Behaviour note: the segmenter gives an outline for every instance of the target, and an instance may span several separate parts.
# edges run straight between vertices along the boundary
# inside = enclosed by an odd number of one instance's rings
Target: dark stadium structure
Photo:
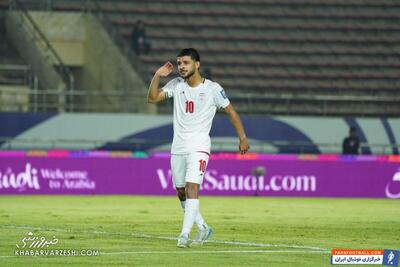
[[[115,38],[129,46],[132,29],[138,20],[143,20],[151,48],[150,52],[133,58],[131,63],[143,70],[142,77],[148,81],[156,69],[167,60],[174,62],[177,51],[184,47],[194,47],[201,52],[203,68],[210,70],[212,78],[226,88],[228,95],[241,113],[283,114],[287,115],[396,116],[400,114],[400,2],[388,0],[244,0],[214,0],[196,1],[192,0],[116,1],[82,1],[74,0],[54,1],[18,1],[29,9],[80,12],[91,12],[112,28]],[[8,1],[0,1],[2,11],[11,7]],[[169,106],[164,105],[159,111],[171,110]]]

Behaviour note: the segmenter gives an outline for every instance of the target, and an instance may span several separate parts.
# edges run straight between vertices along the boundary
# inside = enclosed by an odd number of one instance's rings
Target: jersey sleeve
[[[230,102],[226,95],[224,90],[220,85],[216,83],[215,89],[214,92],[214,102],[217,107],[217,108],[222,109],[227,107],[230,103]]]
[[[175,91],[177,86],[179,82],[179,78],[176,78],[171,80],[161,89],[167,94],[165,95],[169,98],[173,98],[174,96]]]

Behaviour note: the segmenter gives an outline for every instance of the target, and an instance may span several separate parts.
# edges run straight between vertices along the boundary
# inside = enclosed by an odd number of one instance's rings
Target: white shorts
[[[205,152],[194,152],[189,154],[175,155],[171,155],[171,164],[173,183],[176,188],[184,188],[187,182],[195,183],[201,185],[203,181],[203,179],[208,163],[209,158],[209,154]]]

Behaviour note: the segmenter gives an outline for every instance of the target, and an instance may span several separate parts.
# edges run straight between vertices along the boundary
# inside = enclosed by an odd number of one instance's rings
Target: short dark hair
[[[178,53],[177,57],[188,56],[189,56],[194,60],[200,62],[200,56],[196,49],[192,48],[184,48]]]

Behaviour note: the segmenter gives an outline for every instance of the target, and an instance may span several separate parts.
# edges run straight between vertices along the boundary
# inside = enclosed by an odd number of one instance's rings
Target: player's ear
[[[195,65],[196,63],[196,68],[199,69],[200,67],[200,63],[201,62],[197,61],[196,61]]]

